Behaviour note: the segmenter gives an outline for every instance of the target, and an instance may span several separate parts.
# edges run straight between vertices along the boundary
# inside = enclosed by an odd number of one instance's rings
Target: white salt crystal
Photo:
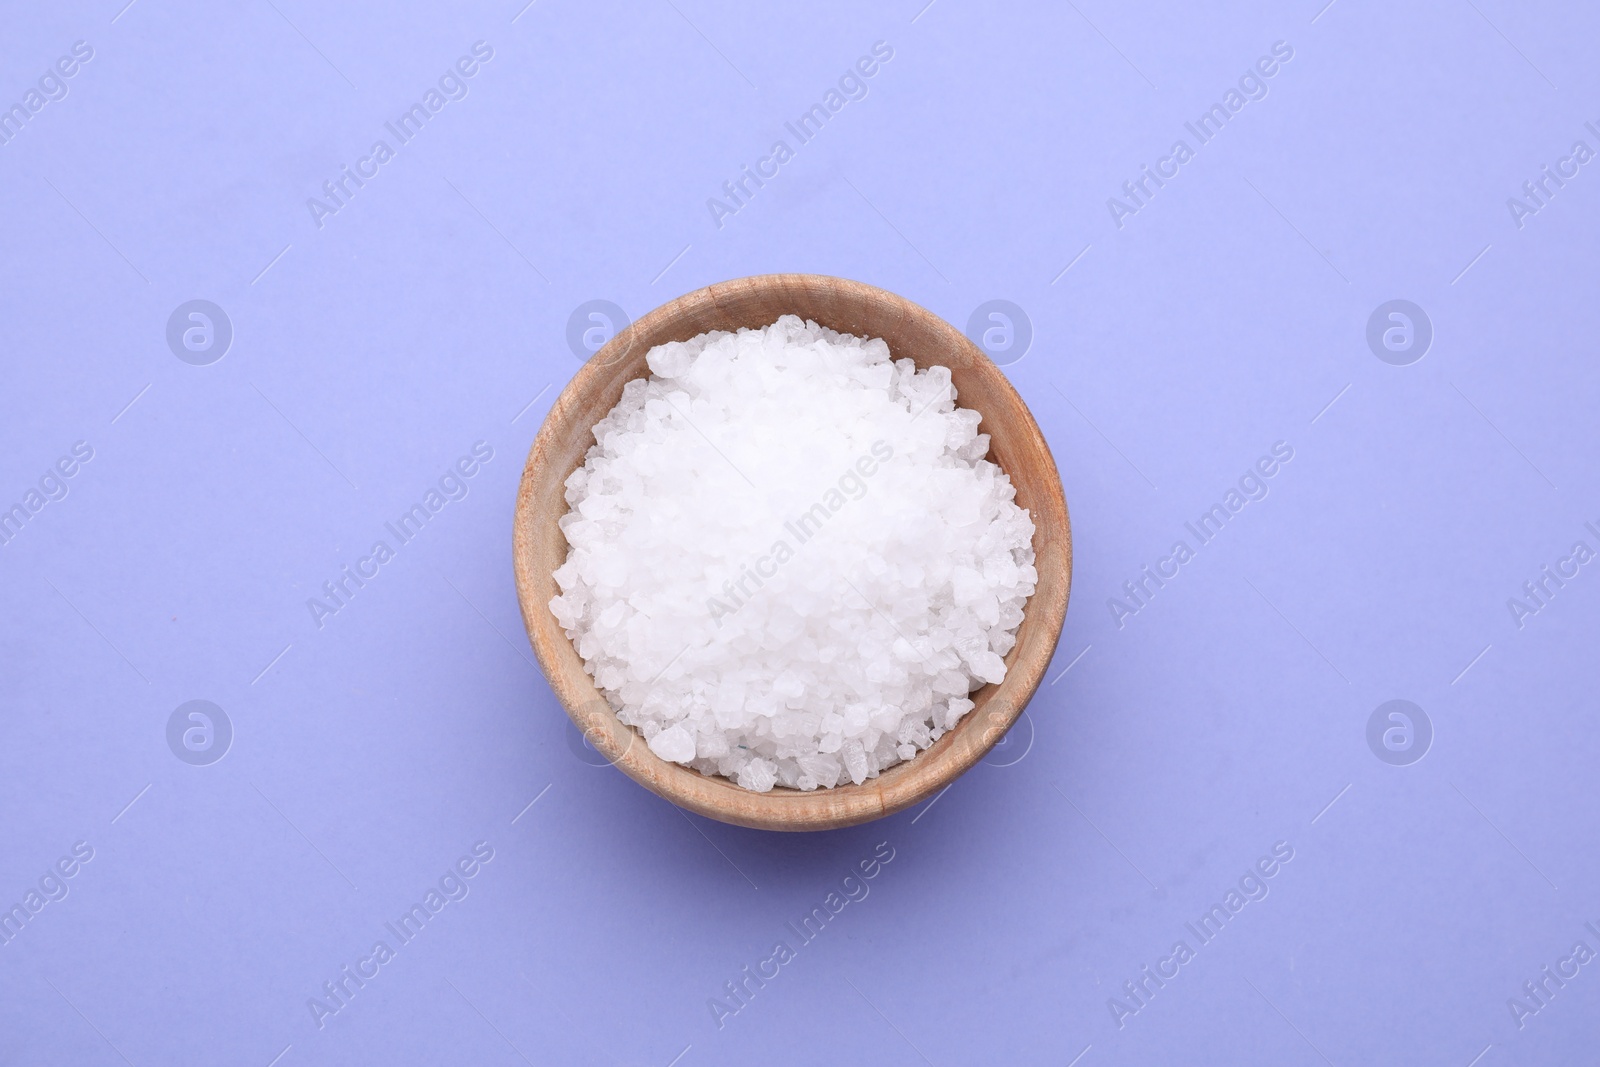
[[[649,746],[654,753],[663,759],[675,762],[687,762],[695,757],[696,747],[694,738],[681,723],[667,728],[650,740]]]
[[[967,693],[1005,677],[1005,661],[1036,583],[1031,517],[1016,506],[1010,478],[989,460],[979,412],[958,408],[947,367],[918,371],[909,359],[892,360],[883,340],[856,338],[786,315],[765,329],[715,332],[653,348],[646,357],[652,377],[628,382],[616,407],[594,427],[595,444],[565,485],[569,513],[559,520],[570,551],[554,575],[561,592],[548,605],[624,723],[637,727],[655,754],[763,793],[778,785],[805,790],[862,782],[928,748],[974,707]]]
[[[745,788],[757,792],[768,792],[776,782],[775,765],[767,760],[759,758],[752,758],[736,773],[738,783]]]

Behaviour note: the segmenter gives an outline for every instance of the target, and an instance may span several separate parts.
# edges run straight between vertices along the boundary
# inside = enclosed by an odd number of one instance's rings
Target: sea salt
[[[959,408],[948,368],[892,359],[888,346],[785,315],[766,329],[710,333],[653,348],[646,357],[652,375],[626,383],[620,402],[593,428],[595,443],[566,483],[568,557],[553,574],[562,592],[548,603],[612,708],[663,758],[762,792],[781,786],[805,790],[862,782],[928,748],[972,709],[971,691],[1003,680],[1026,600],[1035,590],[1033,524],[1004,471],[985,458],[990,444],[976,411]]]

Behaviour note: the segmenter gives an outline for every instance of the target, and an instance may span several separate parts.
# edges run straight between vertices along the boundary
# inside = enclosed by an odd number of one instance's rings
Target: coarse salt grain
[[[594,428],[595,444],[565,484],[569,512],[559,521],[570,551],[554,576],[562,592],[548,603],[619,719],[639,730],[655,755],[764,793],[777,785],[806,790],[864,781],[928,748],[974,707],[967,694],[1006,675],[1004,662],[1037,581],[1030,515],[1016,505],[1010,478],[987,458],[989,435],[978,433],[979,412],[958,408],[948,369],[892,359],[886,342],[841,334],[790,315],[760,330],[717,331],[655,347],[646,355],[651,377],[628,382],[618,404]]]

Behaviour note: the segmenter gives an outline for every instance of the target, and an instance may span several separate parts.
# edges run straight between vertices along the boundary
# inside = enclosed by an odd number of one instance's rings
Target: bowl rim
[[[759,829],[796,831],[833,829],[863,823],[901,811],[942,790],[981,759],[1017,720],[1040,684],[1059,641],[1070,594],[1072,562],[1070,519],[1057,467],[1035,419],[1006,375],[967,337],[940,316],[896,294],[864,283],[825,275],[784,273],[751,276],[707,285],[658,306],[619,331],[574,374],[551,407],[530,448],[519,485],[513,518],[513,565],[523,622],[547,683],[584,737],[611,763],[641,785],[678,806],[719,821]],[[1044,477],[1029,486],[1031,515],[1035,524],[1036,567],[1049,555],[1053,588],[1046,590],[1044,566],[1033,596],[1026,603],[1017,646],[1007,654],[1007,679],[968,694],[976,705],[932,747],[862,783],[803,791],[778,786],[768,793],[753,793],[720,776],[710,776],[655,756],[636,729],[621,723],[594,684],[566,633],[547,606],[556,589],[552,577],[535,564],[537,530],[555,524],[564,513],[539,515],[535,496],[541,477],[570,434],[589,435],[594,422],[579,426],[582,400],[617,362],[667,340],[686,340],[660,331],[708,308],[719,314],[738,301],[794,290],[839,290],[844,297],[877,304],[940,335],[941,344],[965,352],[966,372],[984,375],[1008,403],[1014,433],[1025,438]],[[1042,618],[1046,631],[1030,641],[1024,663],[1022,634],[1031,614]],[[1042,538],[1046,516],[1060,537]],[[940,363],[930,358],[918,367]]]

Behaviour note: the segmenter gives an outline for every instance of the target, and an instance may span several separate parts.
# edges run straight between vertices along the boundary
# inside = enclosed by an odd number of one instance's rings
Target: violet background
[[[415,5],[119,1],[8,6],[0,39],[0,103],[16,102],[79,39],[95,55],[0,153],[0,506],[16,502],[79,440],[95,455],[0,552],[0,904],[18,901],[79,840],[95,855],[0,952],[0,1062],[26,1064],[672,1063],[1197,1063],[1506,1065],[1576,1062],[1600,1043],[1600,964],[1589,964],[1519,1030],[1506,1001],[1600,925],[1594,702],[1600,583],[1587,565],[1520,629],[1506,602],[1600,523],[1596,269],[1600,176],[1591,162],[1519,229],[1506,202],[1600,123],[1593,9],[1499,1],[1170,4],[562,2]],[[897,291],[960,325],[992,298],[1022,307],[1034,336],[1007,371],[1041,422],[1061,469],[1074,522],[1073,602],[1049,681],[1005,744],[933,803],[854,830],[801,837],[746,831],[687,816],[592,760],[530,661],[510,574],[511,503],[529,441],[579,361],[566,344],[569,316],[587,300],[611,300],[634,316],[710,281],[780,270],[840,274]],[[343,209],[317,226],[305,204],[480,39],[494,57]],[[305,604],[479,440],[494,458],[320,630]],[[307,1004],[479,840],[495,858],[321,1030]],[[1294,58],[1121,229],[1106,205],[1279,40]],[[1108,603],[1279,440],[1295,458],[1120,629]],[[1121,1028],[1107,1005],[1280,840],[1295,858]],[[706,205],[881,40],[894,50],[866,87],[719,229]],[[1393,367],[1367,347],[1367,317],[1392,298],[1423,307],[1435,335],[1420,361]],[[1425,710],[1434,738],[1420,762],[1390,766],[1366,742],[1373,709],[1402,697]],[[216,702],[233,726],[225,758],[193,767],[167,747],[168,717],[195,698]],[[194,298],[222,307],[234,334],[221,360],[194,367],[167,347],[168,316]],[[809,945],[787,931],[882,841],[896,857]],[[783,938],[798,954],[719,1030],[707,1003]]]

